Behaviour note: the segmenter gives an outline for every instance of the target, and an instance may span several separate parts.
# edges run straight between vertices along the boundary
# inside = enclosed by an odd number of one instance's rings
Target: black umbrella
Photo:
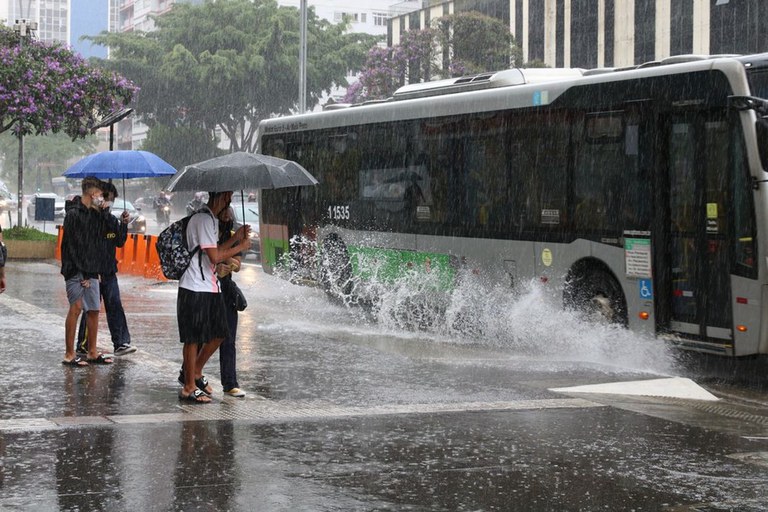
[[[236,152],[187,166],[174,176],[166,187],[167,191],[190,190],[216,192],[249,189],[271,189],[315,185],[319,183],[309,172],[296,162],[266,155],[242,152]]]

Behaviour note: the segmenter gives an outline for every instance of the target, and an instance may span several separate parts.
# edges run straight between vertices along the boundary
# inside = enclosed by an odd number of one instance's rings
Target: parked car
[[[112,215],[118,218],[122,216],[123,211],[128,211],[129,215],[128,232],[131,233],[138,233],[142,234],[146,233],[146,219],[136,207],[130,202],[126,201],[121,198],[116,198],[112,206],[111,211]]]
[[[251,231],[250,235],[251,241],[251,247],[247,254],[254,254],[258,260],[260,257],[259,216],[258,203],[253,202],[245,203],[243,209],[243,203],[230,203],[235,215],[234,230],[239,229],[243,224],[247,224],[251,226]],[[245,214],[245,223],[243,220],[243,211]]]
[[[65,199],[54,193],[36,193],[30,197],[29,203],[27,207],[27,218],[29,221],[33,221],[35,217],[35,206],[37,198],[52,198],[55,200],[54,205],[54,220],[63,219],[65,214]]]

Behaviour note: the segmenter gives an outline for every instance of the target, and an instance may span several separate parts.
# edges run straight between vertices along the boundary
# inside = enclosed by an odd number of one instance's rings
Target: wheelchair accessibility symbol
[[[648,300],[652,299],[653,297],[652,281],[649,279],[642,279],[638,281],[639,291],[639,295],[641,299]]]

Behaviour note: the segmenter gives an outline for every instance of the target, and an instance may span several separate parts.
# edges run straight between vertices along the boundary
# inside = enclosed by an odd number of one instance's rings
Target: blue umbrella
[[[115,179],[120,178],[125,179],[145,177],[156,177],[176,174],[176,169],[155,154],[146,151],[128,150],[98,152],[85,157],[66,170],[63,175],[70,178],[83,178],[91,176],[101,179]]]
[[[175,168],[153,153],[145,151],[133,150],[117,150],[115,151],[106,151],[92,154],[83,158],[66,170],[62,176],[70,178],[83,178],[91,176],[101,179],[124,179],[173,175],[177,172]],[[123,195],[125,195],[125,185],[123,181]]]

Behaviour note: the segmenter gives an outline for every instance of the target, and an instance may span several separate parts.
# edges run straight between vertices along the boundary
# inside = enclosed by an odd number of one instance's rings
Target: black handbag
[[[241,290],[234,281],[231,282],[232,288],[233,301],[232,303],[234,307],[237,311],[244,311],[247,307],[247,301],[244,295]]]
[[[226,305],[235,309],[238,311],[242,311],[246,309],[247,305],[247,301],[239,286],[230,278],[225,278],[220,280],[222,287],[222,292],[223,292]]]

